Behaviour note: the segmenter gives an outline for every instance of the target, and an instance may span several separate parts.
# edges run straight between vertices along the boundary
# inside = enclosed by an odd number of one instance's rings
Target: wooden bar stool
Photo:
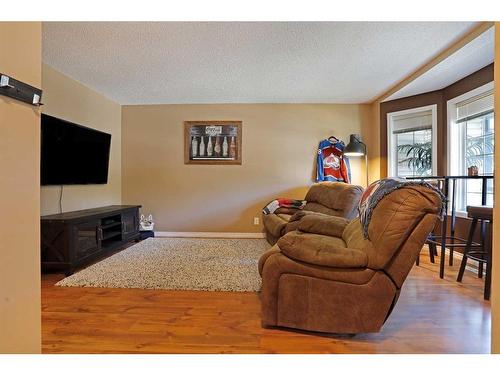
[[[467,211],[468,217],[473,219],[472,220],[469,233],[460,268],[457,279],[458,283],[462,281],[468,258],[479,262],[478,276],[482,278],[482,268],[483,264],[486,264],[486,272],[484,292],[484,299],[489,301],[490,297],[491,288],[492,250],[491,237],[485,234],[485,229],[481,231],[482,235],[481,246],[473,245],[473,238],[478,222],[481,221],[481,228],[485,226],[488,221],[490,224],[490,230],[493,219],[493,211],[492,207],[482,206],[467,206]]]

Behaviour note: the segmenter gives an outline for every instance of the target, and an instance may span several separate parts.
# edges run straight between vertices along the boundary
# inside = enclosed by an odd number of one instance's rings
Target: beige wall
[[[41,348],[40,300],[39,200],[40,196],[39,179],[40,141],[39,108],[6,97],[0,96],[0,228],[0,353],[39,353]],[[14,23],[0,22],[0,71],[22,81],[37,87],[41,87],[41,23]]]
[[[492,283],[492,294],[491,298],[492,314],[492,352],[500,355],[500,184],[497,178],[495,179],[494,210],[493,245],[493,260]],[[495,121],[498,125],[500,116],[500,62],[500,34],[500,22],[495,22],[495,63],[496,61],[494,74],[495,78]],[[500,132],[496,131],[495,134],[495,161],[495,176],[500,176],[500,152],[498,146],[500,143]]]
[[[108,183],[101,185],[70,185],[64,186],[63,197],[63,211],[70,211],[121,203],[121,106],[100,94],[48,66],[43,63],[42,72],[42,85],[44,93],[42,112],[51,115],[92,128],[112,134]],[[59,213],[59,200],[60,186],[43,186],[41,190],[41,215]]]
[[[346,141],[350,133],[360,133],[363,121],[369,121],[369,106],[364,105],[296,104],[236,104],[214,105],[172,105],[124,106],[122,112],[122,198],[124,204],[143,204],[143,212],[152,212],[156,220],[156,231],[261,232],[263,227],[253,225],[253,218],[261,216],[261,209],[269,201],[276,197],[303,198],[312,179],[318,142],[332,134]],[[243,165],[205,166],[184,164],[183,123],[187,120],[243,120]],[[364,184],[365,178],[361,160],[352,158],[353,183]]]

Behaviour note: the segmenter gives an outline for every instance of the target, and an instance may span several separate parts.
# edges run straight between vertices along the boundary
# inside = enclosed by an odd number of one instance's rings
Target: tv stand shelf
[[[105,232],[102,237],[102,241],[104,241],[110,239],[115,238],[119,236],[121,237],[122,233],[119,231],[114,231],[112,232]]]
[[[104,231],[105,230],[116,227],[121,225],[121,222],[114,222],[114,223],[103,225],[101,225],[101,227]]]
[[[115,205],[105,207],[69,212],[41,217],[41,258],[43,271],[62,271],[67,275],[72,274],[76,268],[84,266],[101,257],[107,253],[118,249],[128,242],[139,239],[139,205]]]

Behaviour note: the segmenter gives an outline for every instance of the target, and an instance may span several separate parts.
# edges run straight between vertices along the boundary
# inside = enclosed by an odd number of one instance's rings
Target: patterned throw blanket
[[[284,208],[290,208],[303,209],[305,205],[307,202],[304,200],[298,200],[283,198],[279,198],[275,200],[274,200],[269,203],[263,208],[262,212],[266,215],[273,213],[279,208],[283,207]]]
[[[363,230],[364,237],[368,239],[368,229],[372,213],[374,209],[380,201],[383,198],[387,195],[396,190],[408,186],[414,186],[416,185],[425,186],[437,192],[441,198],[443,202],[446,201],[446,198],[439,189],[424,181],[407,180],[392,178],[386,178],[373,183],[366,189],[361,198],[358,208],[361,223]],[[441,208],[441,212],[439,214],[440,219],[443,219],[445,211],[444,203]]]

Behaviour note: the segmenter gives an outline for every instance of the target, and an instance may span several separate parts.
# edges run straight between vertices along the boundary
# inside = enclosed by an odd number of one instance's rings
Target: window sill
[[[465,211],[455,211],[455,215],[456,217],[467,218],[468,216],[467,212]],[[447,215],[450,216],[451,216],[451,212],[449,209]]]

